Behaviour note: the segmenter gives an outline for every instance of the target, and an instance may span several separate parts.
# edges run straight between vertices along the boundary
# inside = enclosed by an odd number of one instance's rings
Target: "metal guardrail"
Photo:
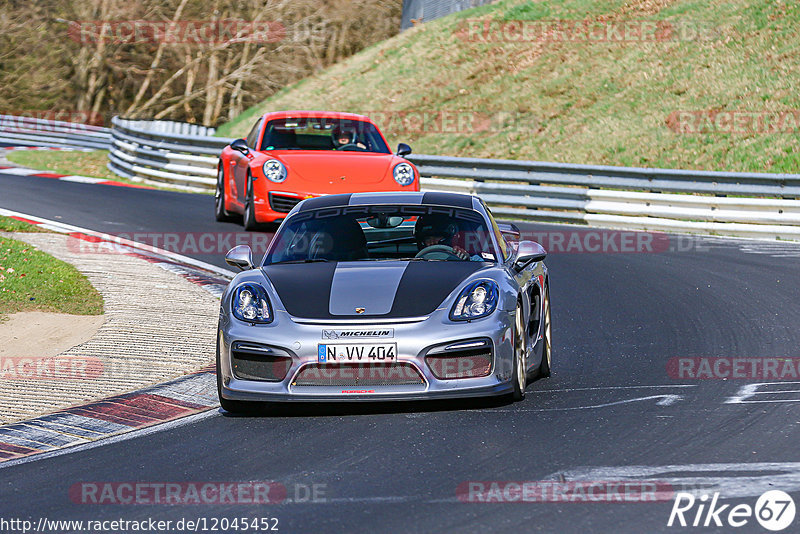
[[[800,240],[800,174],[736,173],[598,166],[507,160],[414,155],[409,158],[417,165],[423,178],[422,186],[429,190],[468,192],[481,196],[498,216],[541,221],[576,222],[599,226],[654,231],[678,232]]]
[[[113,172],[121,176],[133,179],[166,183],[180,188],[197,189],[214,189],[219,153],[233,140],[213,136],[215,129],[203,126],[166,121],[131,120],[112,117],[112,142],[110,150],[108,168]]]
[[[472,193],[481,196],[497,215],[507,218],[551,222],[569,222],[628,229],[800,240],[800,174],[736,173],[617,167],[422,155],[412,155],[410,159],[419,167],[423,189]],[[219,153],[232,139],[215,137],[213,128],[168,121],[129,120],[113,117],[111,129],[38,119],[0,115],[0,140],[22,145],[103,148],[110,149],[108,168],[119,175],[137,180],[166,183],[179,187],[208,190],[214,188]]]
[[[76,123],[45,119],[7,115],[0,115],[0,142],[11,144],[17,146],[41,146],[61,148],[68,148],[77,147],[109,150],[111,142],[111,133],[110,129],[102,127]]]

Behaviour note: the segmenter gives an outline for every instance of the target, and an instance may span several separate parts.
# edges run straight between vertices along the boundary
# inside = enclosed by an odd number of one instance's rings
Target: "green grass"
[[[98,315],[103,313],[103,298],[83,275],[72,266],[38,250],[30,244],[6,237],[0,237],[0,319],[6,315],[20,311],[38,310],[80,315]]]
[[[168,185],[155,185],[151,183],[145,184],[122,177],[111,172],[106,166],[108,162],[108,151],[102,150],[97,150],[89,152],[77,151],[26,151],[21,150],[12,152],[6,156],[10,162],[26,167],[61,174],[94,177],[112,181],[141,186],[145,186],[163,190],[187,192],[184,190],[175,188]],[[212,194],[213,190],[207,193]]]
[[[777,112],[800,109],[800,94],[796,89],[800,64],[800,3],[775,0],[567,0],[535,1],[505,0],[421,24],[281,91],[217,130],[220,136],[245,137],[257,116],[267,111],[287,109],[327,109],[360,113],[423,112],[472,112],[484,117],[505,113],[513,118],[487,128],[474,125],[447,132],[422,132],[396,124],[378,123],[391,143],[409,142],[416,153],[632,166],[760,172],[800,173],[800,133],[676,133],[667,120],[673,112],[694,110]],[[688,36],[692,31],[699,36],[658,41],[599,42],[579,41],[481,42],[464,39],[467,20],[504,21],[584,20],[617,22],[668,21]]]
[[[61,174],[87,176],[100,178],[108,180],[120,181],[124,180],[107,169],[108,157],[108,151],[98,150],[89,152],[77,151],[53,151],[21,150],[12,152],[6,157],[11,162],[31,168],[43,170]]]
[[[44,232],[46,231],[42,229],[37,225],[32,224],[18,220],[8,217],[0,216],[0,232],[26,232],[31,233]]]

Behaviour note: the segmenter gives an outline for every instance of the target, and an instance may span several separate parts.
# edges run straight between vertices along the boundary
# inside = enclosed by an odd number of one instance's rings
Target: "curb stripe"
[[[137,401],[141,402],[145,407],[154,406],[161,406],[165,412],[173,412],[177,410],[181,412],[189,410],[194,410],[202,408],[204,407],[198,404],[186,402],[170,398],[155,394],[142,394],[138,396]]]
[[[107,185],[125,187],[136,188],[141,189],[156,190],[157,188],[151,186],[135,184],[131,184],[117,181],[109,180],[105,180],[103,181],[95,182],[99,185]]]
[[[0,465],[4,462],[69,447],[75,447],[207,411],[218,406],[215,375],[206,367],[197,372],[186,375],[166,383],[150,387],[131,393],[111,397],[85,405],[73,407],[26,421],[0,427]]]
[[[1,439],[12,437],[23,439],[42,444],[49,447],[61,447],[78,441],[83,442],[84,438],[75,437],[71,439],[67,436],[61,433],[48,429],[38,428],[22,424],[14,424],[3,427],[0,433]]]
[[[61,178],[67,176],[67,175],[60,174],[47,172],[39,172],[41,173],[31,175],[29,176],[44,178],[49,178],[56,179]]]
[[[18,437],[9,433],[0,435],[0,439],[2,442],[34,450],[47,450],[52,449],[55,447]]]
[[[120,405],[112,402],[102,401],[91,405],[86,408],[79,408],[73,409],[73,413],[79,413],[86,416],[102,419],[133,427],[137,427],[150,422],[156,421],[156,419],[140,415],[130,410],[126,410],[124,405]]]
[[[41,224],[37,222],[32,220],[17,216],[10,216],[9,218],[22,222],[24,222],[30,224],[36,225]]]
[[[51,422],[46,424],[40,421],[34,421],[25,422],[26,426],[37,427],[37,428],[53,430],[63,434],[92,439],[101,436],[101,433],[86,429],[87,428],[81,428],[66,426]]]
[[[123,431],[128,429],[128,426],[100,420],[75,414],[63,412],[59,412],[46,415],[31,421],[47,426],[51,424],[84,430],[101,435],[109,434]]]
[[[0,442],[0,451],[8,452],[19,455],[27,455],[39,452],[41,452],[39,449],[27,447],[20,446],[9,443],[4,442]]]

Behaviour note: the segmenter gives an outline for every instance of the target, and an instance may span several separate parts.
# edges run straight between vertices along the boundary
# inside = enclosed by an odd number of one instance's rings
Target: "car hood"
[[[469,276],[481,269],[490,267],[494,264],[479,262],[460,262],[362,261],[358,262],[333,262],[298,264],[278,264],[263,266],[262,271],[272,284],[288,313],[296,318],[319,319],[339,319],[373,317],[384,318],[418,317],[428,315],[437,309],[448,295]],[[363,308],[363,313],[357,313],[356,308]]]
[[[396,158],[390,154],[347,152],[306,151],[282,151],[270,154],[283,162],[287,168],[289,173],[298,175],[301,179],[318,184],[326,184],[343,186],[365,184],[372,184],[381,182],[390,170],[390,166]]]

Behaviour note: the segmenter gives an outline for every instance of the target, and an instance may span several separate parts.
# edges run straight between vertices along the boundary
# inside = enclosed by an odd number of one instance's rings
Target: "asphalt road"
[[[754,504],[765,487],[786,490],[800,505],[800,405],[800,395],[788,393],[757,397],[777,402],[725,403],[745,386],[763,379],[676,379],[667,371],[668,360],[678,357],[800,357],[800,297],[798,259],[789,247],[774,255],[745,242],[695,242],[685,250],[648,253],[552,253],[547,260],[551,275],[554,338],[553,377],[530,384],[526,400],[520,403],[464,402],[305,407],[244,418],[217,414],[169,429],[87,450],[0,469],[0,517],[96,520],[278,517],[280,532],[667,532],[673,496],[658,502],[461,502],[456,489],[472,481],[617,481],[630,477],[667,484],[673,490],[707,484],[709,496],[719,490],[723,504]],[[213,197],[1,175],[0,206],[109,233],[153,232],[160,233],[241,231],[240,226],[213,221]],[[147,505],[75,503],[69,489],[86,482],[210,482],[274,481],[287,487],[289,500],[274,505],[218,504]],[[571,231],[563,226],[524,225],[525,231]],[[737,532],[766,532],[753,518]],[[224,266],[220,255],[190,254],[204,261]],[[685,527],[677,531],[729,531],[731,527]],[[305,499],[311,485],[317,485],[317,499]],[[651,474],[637,474],[637,465],[654,469]],[[697,506],[685,517],[692,522]]]

